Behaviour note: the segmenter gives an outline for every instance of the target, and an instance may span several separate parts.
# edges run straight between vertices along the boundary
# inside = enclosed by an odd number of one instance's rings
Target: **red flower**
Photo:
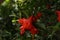
[[[56,13],[58,17],[57,18],[58,22],[60,22],[60,11],[57,10]]]
[[[26,30],[29,30],[32,35],[33,33],[33,35],[39,32],[38,31],[35,27],[34,27],[32,23],[36,21],[41,15],[41,13],[38,13],[37,16],[32,16],[27,19],[23,18],[22,19],[18,19],[19,24],[23,25],[20,27],[20,34],[23,35]]]
[[[37,19],[41,17],[39,16],[43,15],[39,12],[38,11],[36,18]]]
[[[40,15],[42,15],[39,11],[36,16],[32,16],[28,19],[33,22],[34,22],[42,16]]]

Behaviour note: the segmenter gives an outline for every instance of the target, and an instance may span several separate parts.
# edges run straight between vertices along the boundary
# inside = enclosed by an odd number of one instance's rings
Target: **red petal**
[[[20,32],[21,35],[23,35],[25,31],[24,29],[21,29]]]
[[[57,10],[56,13],[58,17],[57,18],[58,22],[60,22],[60,11]]]
[[[18,19],[18,23],[21,24],[23,23],[23,19]]]
[[[18,19],[18,23],[20,24],[24,24],[23,23],[25,19],[26,18],[21,18],[23,19]]]
[[[42,14],[39,12],[38,11],[36,18],[36,19],[40,18]]]
[[[23,35],[25,31],[24,26],[21,26],[20,29],[20,34]]]
[[[34,27],[33,26],[31,30],[30,31],[32,35],[33,33],[33,35],[38,33],[38,30]]]
[[[57,18],[58,22],[60,22],[60,17]]]

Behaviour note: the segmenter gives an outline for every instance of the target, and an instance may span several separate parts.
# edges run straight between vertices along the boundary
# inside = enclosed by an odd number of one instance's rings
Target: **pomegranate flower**
[[[56,11],[57,17],[58,22],[60,22],[60,11],[56,10],[58,11]]]
[[[39,11],[38,14],[35,16],[30,16],[30,17],[26,19],[27,18],[18,19],[18,23],[22,25],[20,28],[20,34],[23,35],[26,30],[29,30],[32,35],[33,33],[33,35],[38,33],[38,31],[34,26],[32,23],[35,22],[39,17],[40,19],[41,13]]]

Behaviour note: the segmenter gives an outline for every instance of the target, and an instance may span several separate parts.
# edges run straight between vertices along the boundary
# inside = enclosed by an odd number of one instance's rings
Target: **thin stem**
[[[32,35],[32,40],[34,40],[34,35]]]

